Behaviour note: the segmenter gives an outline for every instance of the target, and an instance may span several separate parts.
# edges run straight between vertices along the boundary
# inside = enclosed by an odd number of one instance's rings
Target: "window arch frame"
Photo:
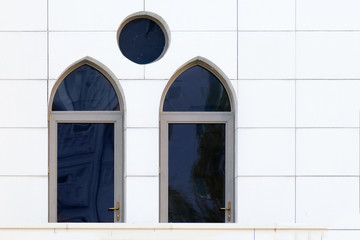
[[[57,123],[114,123],[114,206],[109,206],[109,208],[116,206],[116,202],[119,201],[120,215],[117,221],[114,210],[114,222],[124,222],[124,164],[124,119],[125,105],[123,97],[122,89],[115,76],[108,68],[98,61],[90,57],[86,57],[71,65],[62,73],[53,86],[49,100],[48,109],[48,131],[49,135],[48,144],[48,153],[49,157],[48,164],[48,192],[49,196],[48,207],[48,218],[49,222],[57,222]],[[54,98],[58,88],[65,78],[75,70],[83,65],[87,65],[102,73],[112,86],[117,96],[120,109],[115,111],[53,111],[52,109]]]
[[[200,57],[196,57],[183,65],[175,72],[168,82],[162,94],[160,105],[160,114],[159,118],[160,126],[159,136],[160,142],[159,182],[159,218],[160,222],[168,222],[168,127],[170,123],[225,123],[225,197],[225,208],[229,207],[227,202],[231,202],[231,209],[230,211],[231,217],[229,222],[225,213],[225,223],[235,222],[235,165],[235,117],[236,103],[234,91],[229,79],[226,76],[217,66],[207,59]],[[164,101],[169,89],[173,83],[181,74],[194,66],[199,66],[204,68],[217,77],[227,92],[230,103],[231,111],[163,111]]]

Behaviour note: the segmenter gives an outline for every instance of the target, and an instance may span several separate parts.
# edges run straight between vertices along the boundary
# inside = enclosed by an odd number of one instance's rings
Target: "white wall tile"
[[[358,9],[360,9],[360,2],[356,0],[297,0],[296,5],[297,29],[300,30],[360,30],[360,16],[358,13]]]
[[[236,79],[236,73],[237,69],[236,62],[237,62],[236,51],[237,44],[236,43],[236,32],[173,32],[171,38],[169,49],[161,60],[145,66],[145,77],[151,79],[170,79],[177,69],[190,60],[199,56],[203,57],[211,61],[221,69],[229,79]]]
[[[296,119],[298,127],[359,127],[360,89],[360,80],[328,80],[330,81],[320,80],[302,81],[298,80],[296,86]]]
[[[150,222],[154,223],[159,222],[159,182],[158,177],[126,177],[126,201],[125,205],[126,222],[131,223],[135,222],[138,223]]]
[[[296,140],[296,170],[298,175],[355,175],[359,174],[359,129],[316,129],[312,128],[310,129],[297,129]]]
[[[293,223],[295,215],[295,179],[292,177],[237,177],[237,185],[238,191],[237,196],[237,218],[239,223],[259,223],[257,224],[266,223]]]
[[[274,0],[270,1],[266,0],[238,0],[238,24],[239,30],[295,30],[295,0]]]
[[[291,80],[242,80],[238,82],[238,127],[294,127],[295,123],[295,82]]]
[[[295,129],[243,129],[239,128],[237,132],[238,134],[237,138],[238,142],[237,153],[238,151],[238,175],[295,175]]]
[[[127,168],[126,171],[126,175],[158,175],[159,169],[159,128],[127,128],[125,132],[126,136],[126,164]]]
[[[325,224],[330,228],[338,228],[346,226],[351,226],[350,223],[357,223],[360,221],[359,208],[359,179],[356,177],[334,177],[330,178],[322,177],[298,177],[297,180],[296,196],[297,200],[297,223],[302,223],[313,224],[318,223]]]
[[[359,66],[360,58],[360,32],[298,32],[296,36],[296,58],[297,78],[314,79],[323,79],[360,78],[360,70]]]
[[[295,77],[295,32],[238,32],[238,39],[239,48],[238,53],[238,63],[239,79],[291,79]]]
[[[131,80],[127,81],[120,81],[125,97],[126,109],[126,127],[159,127],[159,114],[160,102],[161,96],[167,82],[163,80]]]
[[[46,30],[47,22],[47,11],[47,0],[34,0],[30,1],[26,0],[2,0],[0,3],[0,30]]]
[[[78,0],[76,1],[66,0],[60,1],[49,1],[49,24],[50,30],[102,30],[100,31],[109,30],[116,31],[124,19],[129,15],[143,10],[143,0],[122,1],[114,0],[99,1],[95,0]]]
[[[360,239],[360,231],[358,230],[329,230],[324,233],[324,236],[322,240],[340,240],[344,239],[349,240],[356,240]]]
[[[195,1],[189,0],[176,1],[160,0],[146,0],[145,5],[146,11],[150,11],[158,14],[166,21],[172,31],[175,30],[236,30],[236,0],[229,0],[225,1],[217,0],[199,0]]]
[[[0,223],[48,223],[48,188],[47,184],[48,180],[47,177],[0,177],[0,190],[1,194],[0,203]]]
[[[45,79],[47,75],[46,60],[47,58],[46,33],[40,32],[0,32],[0,37],[1,41],[0,48],[0,64],[1,68],[0,75],[0,79]]]
[[[16,129],[18,128],[0,128],[0,175],[47,175],[48,157],[47,151],[48,149],[48,143],[47,138],[48,132],[47,128],[38,128],[40,129],[32,128],[28,129],[24,128]]]
[[[47,84],[45,80],[0,80],[0,106],[1,112],[0,127],[47,127]]]
[[[116,32],[52,32],[50,35],[50,48],[49,52],[50,56],[49,63],[50,79],[58,79],[63,71],[75,62],[87,56],[89,56],[99,61],[107,67],[119,78],[125,79],[127,78],[136,79],[143,78],[144,75],[143,70],[143,66],[134,63],[124,57],[121,52],[117,44],[116,36]]]
[[[255,232],[255,236],[254,240],[306,240],[310,240],[308,239],[315,240],[323,240],[321,231],[316,231],[312,230],[308,231],[284,230],[257,230],[256,228]]]

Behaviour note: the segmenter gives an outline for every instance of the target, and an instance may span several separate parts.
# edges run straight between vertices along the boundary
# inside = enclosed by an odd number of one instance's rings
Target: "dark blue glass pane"
[[[224,87],[217,77],[201,66],[194,66],[179,75],[170,87],[164,101],[163,111],[231,111],[230,101],[227,93]]]
[[[111,84],[104,75],[94,68],[88,65],[82,65],[73,71],[62,81],[57,90],[53,101],[52,110],[55,111],[84,111],[119,110],[119,104],[116,92]]]
[[[107,210],[114,206],[114,125],[111,123],[102,124],[98,123],[58,123],[58,158],[57,169],[58,173],[57,184],[57,192],[58,196],[57,205],[57,222],[114,222],[114,213]]]
[[[165,44],[165,36],[163,31],[159,25],[155,22],[147,18],[137,18],[127,23],[123,28],[120,33],[119,38],[119,43],[120,49],[123,55],[130,60],[136,63],[141,64],[145,64],[150,63],[156,60],[160,57],[164,50]]]
[[[218,210],[225,206],[225,124],[169,124],[169,159],[168,166],[169,170],[168,197],[169,204],[168,217],[169,222],[225,222],[225,212]]]

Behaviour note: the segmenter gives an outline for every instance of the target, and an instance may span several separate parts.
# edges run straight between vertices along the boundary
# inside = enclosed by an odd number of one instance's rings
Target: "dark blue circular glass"
[[[158,59],[162,54],[164,50],[165,44],[165,35],[163,31],[159,25],[154,21],[150,19],[146,18],[138,18],[128,22],[121,30],[119,37],[119,43],[120,49],[123,55],[130,60],[136,63],[141,64],[147,64],[152,62]]]

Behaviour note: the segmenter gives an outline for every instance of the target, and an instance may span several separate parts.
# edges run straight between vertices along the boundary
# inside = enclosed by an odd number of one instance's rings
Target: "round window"
[[[123,55],[130,60],[138,64],[147,64],[153,62],[157,60],[163,55],[166,50],[168,38],[165,31],[165,28],[161,26],[160,22],[147,16],[137,16],[129,19],[123,23],[120,27],[118,37],[118,41],[120,49]]]

